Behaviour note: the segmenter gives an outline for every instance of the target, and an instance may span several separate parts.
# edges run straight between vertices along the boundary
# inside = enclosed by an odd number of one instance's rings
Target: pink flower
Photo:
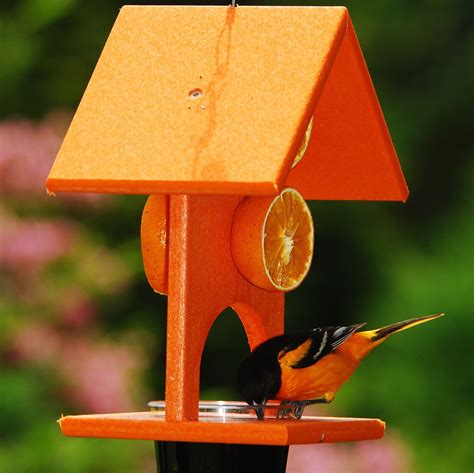
[[[74,233],[71,226],[67,222],[61,221],[26,221],[24,222],[11,222],[5,225],[0,234],[0,266],[4,266],[19,273],[38,269],[45,264],[58,258],[70,252],[72,248],[74,240]]]
[[[0,188],[4,194],[20,194],[45,193],[44,186],[45,181],[61,143],[61,137],[57,135],[52,127],[47,124],[40,124],[36,125],[27,121],[6,121],[0,124]]]
[[[96,314],[96,308],[92,302],[87,296],[85,292],[78,289],[74,289],[62,295],[58,305],[58,309],[62,323],[69,327],[76,328],[80,328],[89,324],[94,318]]]
[[[19,332],[8,351],[14,360],[25,363],[39,363],[50,367],[62,380],[66,396],[83,411],[94,413],[133,410],[135,396],[143,386],[140,380],[145,365],[143,349],[143,340],[137,335],[129,337],[120,343],[88,338],[83,334],[77,334],[48,327],[43,325],[36,324],[27,327]]]
[[[373,442],[360,442],[355,444],[354,449],[354,454],[358,459],[358,463],[364,467],[358,470],[361,473],[369,471],[373,473],[405,473],[411,470],[409,466],[410,461],[409,454],[406,445],[402,443],[401,439],[390,435],[379,441]]]
[[[136,350],[129,346],[113,344],[105,342],[93,342],[83,338],[70,340],[63,348],[60,359],[58,361],[61,372],[67,384],[70,397],[79,405],[88,412],[97,413],[130,410],[133,406],[133,397],[135,393],[139,375],[143,368],[143,355],[140,350]]]
[[[31,198],[31,194],[38,194],[47,199],[45,184],[48,175],[58,152],[71,117],[69,113],[62,111],[56,111],[49,114],[42,122],[36,123],[25,120],[11,120],[0,123],[0,193],[7,195],[13,195],[18,198]],[[60,200],[85,201],[95,203],[103,198],[97,194],[67,193],[61,195]]]
[[[411,471],[409,453],[407,447],[398,439],[387,435],[384,439],[375,441],[357,442],[353,444],[338,444],[296,445],[290,447],[288,460],[287,473],[407,473]]]
[[[350,453],[347,446],[342,444],[320,444],[316,445],[294,445],[290,447],[289,452],[287,468],[286,473],[353,473],[354,469],[351,466],[351,462]]]
[[[60,352],[61,339],[58,333],[53,329],[49,327],[41,325],[32,325],[26,327],[18,333],[12,347],[12,351],[16,358],[22,361],[47,363],[56,358]]]

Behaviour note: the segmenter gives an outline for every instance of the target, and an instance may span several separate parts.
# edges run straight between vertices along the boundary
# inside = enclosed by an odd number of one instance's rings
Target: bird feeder
[[[153,289],[168,296],[166,363],[166,407],[164,417],[151,412],[66,416],[60,422],[63,433],[69,436],[139,439],[174,442],[190,442],[280,446],[292,444],[376,439],[383,437],[384,423],[376,419],[328,418],[277,419],[234,421],[200,420],[198,413],[200,360],[208,333],[217,316],[229,306],[239,315],[251,348],[284,330],[284,290],[270,290],[249,279],[232,253],[231,243],[236,216],[243,202],[271,200],[290,187],[307,200],[406,201],[408,190],[347,10],[341,7],[312,7],[126,6],[121,9],[48,178],[48,192],[89,192],[150,195],[142,219],[142,247],[146,274]]]

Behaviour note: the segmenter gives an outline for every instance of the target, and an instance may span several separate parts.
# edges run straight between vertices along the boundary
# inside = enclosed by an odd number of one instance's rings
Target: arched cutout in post
[[[258,345],[270,337],[283,333],[284,328],[283,311],[280,313],[275,313],[273,317],[271,313],[264,317],[257,313],[255,309],[250,305],[242,302],[236,302],[231,306],[242,323],[251,349],[252,350]]]
[[[239,396],[223,397],[217,397],[208,392],[225,385],[226,390],[236,388],[237,372],[240,362],[248,355],[250,350],[261,342],[256,336],[251,337],[253,341],[249,342],[249,332],[262,335],[264,339],[268,338],[266,329],[257,317],[252,319],[257,321],[255,327],[245,326],[238,313],[232,307],[228,307],[217,316],[211,326],[203,347],[199,372],[200,384],[200,400],[240,400]],[[226,351],[226,357],[222,357],[222,350]],[[248,306],[250,313],[255,311]]]

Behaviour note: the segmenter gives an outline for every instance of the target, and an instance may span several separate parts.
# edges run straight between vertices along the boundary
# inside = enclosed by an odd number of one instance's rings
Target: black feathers
[[[291,367],[296,369],[309,367],[314,364],[324,356],[331,352],[343,343],[356,331],[365,324],[357,324],[357,325],[320,328],[313,329],[306,337],[311,339],[311,345],[307,352],[295,363]]]
[[[359,324],[345,327],[333,327],[319,328],[309,331],[286,334],[274,337],[261,344],[241,363],[238,373],[238,389],[243,399],[250,404],[263,404],[267,401],[274,398],[281,386],[281,369],[279,361],[295,350],[297,361],[289,366],[296,369],[309,367],[336,348],[358,329],[365,324]],[[301,346],[311,340],[307,349]],[[299,348],[301,353],[296,352]]]
[[[281,370],[279,365],[277,356],[271,356],[271,353],[265,353],[257,349],[248,356],[241,364],[238,371],[237,380],[237,384],[238,390],[243,400],[250,404],[265,404],[267,400],[272,399],[279,390],[281,386]]]

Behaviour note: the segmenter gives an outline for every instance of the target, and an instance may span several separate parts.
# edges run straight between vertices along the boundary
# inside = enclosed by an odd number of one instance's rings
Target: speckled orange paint
[[[121,9],[47,180],[49,192],[83,192],[157,194],[276,195],[286,186],[294,187],[307,199],[406,200],[408,192],[387,127],[346,9],[342,7],[240,7],[126,6]],[[312,115],[314,126],[308,148],[301,162],[290,170]]]
[[[158,417],[152,412],[137,412],[131,413],[72,416],[63,417],[58,421],[64,434],[68,436],[83,437],[130,439],[222,443],[232,443],[275,445],[305,444],[371,440],[383,438],[385,425],[381,420],[375,419],[332,417],[307,417],[303,419],[252,421],[248,420],[227,422],[194,421],[170,422]]]

